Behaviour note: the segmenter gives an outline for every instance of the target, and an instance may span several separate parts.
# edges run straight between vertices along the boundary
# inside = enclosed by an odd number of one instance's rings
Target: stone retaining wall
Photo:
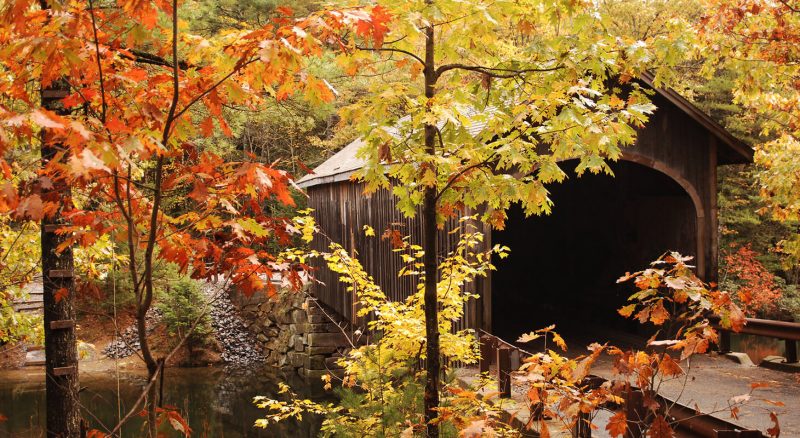
[[[270,299],[261,293],[249,298],[235,292],[231,298],[239,309],[249,331],[253,333],[263,348],[267,365],[292,370],[309,380],[317,380],[323,375],[330,373],[339,375],[343,372],[336,362],[351,346],[338,324],[345,328],[349,326],[331,310],[304,293],[282,292]]]

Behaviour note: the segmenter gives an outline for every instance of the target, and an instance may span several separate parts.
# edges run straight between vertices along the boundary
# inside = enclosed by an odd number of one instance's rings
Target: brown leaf
[[[662,415],[657,415],[650,426],[647,436],[651,438],[673,438],[674,434],[673,431],[669,425],[666,420]]]

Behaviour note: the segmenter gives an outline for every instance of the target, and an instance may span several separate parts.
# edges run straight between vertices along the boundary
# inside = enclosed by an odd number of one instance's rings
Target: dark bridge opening
[[[492,272],[492,332],[505,339],[514,340],[522,333],[557,323],[558,331],[574,339],[604,341],[609,333],[637,333],[636,324],[623,319],[616,311],[633,291],[633,284],[616,285],[616,280],[626,272],[642,269],[667,250],[676,250],[688,255],[696,255],[697,227],[696,211],[691,198],[680,185],[664,173],[636,163],[625,161],[610,164],[615,176],[586,174],[581,177],[574,176],[575,161],[562,162],[562,168],[568,171],[570,178],[550,187],[551,197],[555,204],[551,215],[526,217],[520,207],[511,208],[505,230],[492,233],[492,243],[511,247],[510,257],[494,261],[498,271]]]

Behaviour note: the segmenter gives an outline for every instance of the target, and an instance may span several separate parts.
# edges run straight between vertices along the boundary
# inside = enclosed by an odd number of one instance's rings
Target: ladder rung
[[[72,278],[74,275],[72,270],[66,269],[68,270],[50,270],[49,273],[49,277],[52,278]]]
[[[75,374],[76,370],[76,366],[67,366],[65,367],[59,367],[53,368],[53,375],[56,376],[62,376]]]
[[[74,328],[75,324],[74,320],[56,320],[50,322],[50,329],[53,330],[65,329],[69,329]]]

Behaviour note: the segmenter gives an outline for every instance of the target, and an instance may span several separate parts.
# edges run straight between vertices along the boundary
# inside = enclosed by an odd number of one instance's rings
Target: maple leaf
[[[669,319],[670,315],[663,305],[663,301],[658,301],[656,305],[651,309],[650,314],[650,321],[657,325],[661,325]]]
[[[214,131],[214,127],[213,118],[211,117],[206,117],[201,123],[200,125],[202,134],[206,137],[210,137],[213,136]]]
[[[69,295],[69,291],[67,288],[61,287],[63,288],[60,288],[54,292],[54,298],[57,304],[58,303],[60,302]]]
[[[550,438],[550,434],[549,429],[545,420],[543,420],[543,419],[539,421],[539,437],[542,438]]]
[[[618,313],[622,316],[627,318],[631,316],[636,307],[636,304],[632,304],[624,306],[622,308],[618,309]]]
[[[459,437],[468,438],[478,438],[484,436],[486,429],[486,421],[481,419],[473,421],[465,428],[459,431]]]
[[[564,340],[558,333],[554,332],[552,332],[553,340],[556,344],[558,347],[562,349],[562,351],[567,351],[567,346]]]
[[[768,436],[775,438],[779,438],[781,431],[779,422],[777,414],[773,410],[770,414],[770,419],[773,423],[773,426],[767,429]]]
[[[41,198],[37,193],[24,198],[20,201],[16,210],[17,215],[21,217],[26,217],[33,220],[41,220],[44,215],[44,206]]]
[[[667,354],[663,354],[661,360],[658,365],[659,371],[665,376],[670,377],[681,376],[684,372],[678,363],[670,356]]]
[[[42,109],[37,109],[31,113],[30,117],[32,122],[43,128],[50,129],[61,129],[65,126],[60,122],[61,118],[53,113],[49,111]]]
[[[517,342],[524,343],[530,342],[537,339],[541,337],[542,336],[538,334],[534,331],[529,333],[521,335],[517,340]]]
[[[199,203],[205,201],[208,196],[208,191],[207,186],[200,180],[198,179],[193,182],[193,189],[187,196],[195,201]]]
[[[605,428],[609,433],[614,438],[623,436],[626,432],[628,428],[625,412],[621,411],[617,411],[609,420]]]
[[[652,422],[648,431],[647,436],[651,438],[673,438],[674,434],[673,430],[669,425],[665,418],[661,415],[657,415]]]

